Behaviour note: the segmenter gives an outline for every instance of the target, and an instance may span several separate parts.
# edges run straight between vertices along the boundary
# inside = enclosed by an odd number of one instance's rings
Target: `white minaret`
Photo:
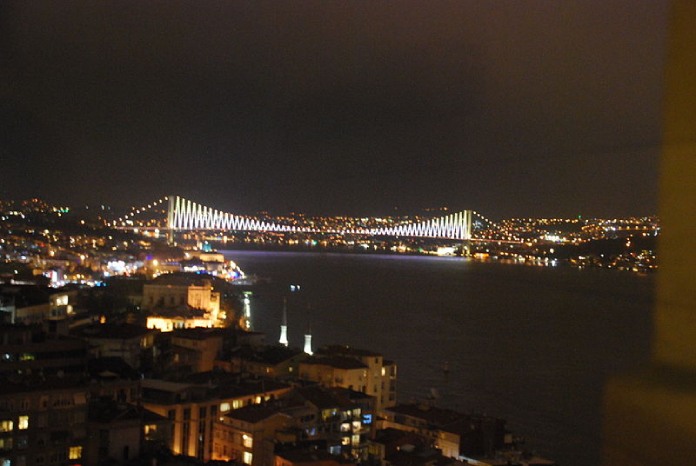
[[[311,334],[311,328],[309,324],[308,323],[306,334],[305,332],[304,339],[304,352],[309,355],[313,355],[311,344],[312,335]]]
[[[284,297],[283,308],[283,313],[280,333],[279,344],[287,347],[289,343],[287,336],[287,301]]]

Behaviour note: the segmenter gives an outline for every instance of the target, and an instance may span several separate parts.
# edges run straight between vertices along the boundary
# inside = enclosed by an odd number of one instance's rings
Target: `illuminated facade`
[[[251,405],[230,412],[226,415],[221,417],[215,428],[215,435],[213,459],[228,461],[233,460],[251,466],[263,466],[272,464],[274,456],[274,441],[277,431],[286,429],[292,425],[293,421],[292,417],[276,409],[263,406]]]
[[[289,386],[268,381],[242,385],[224,383],[219,386],[208,383],[179,383],[145,378],[142,382],[143,398],[143,406],[147,409],[171,420],[173,424],[169,447],[174,453],[194,457],[204,462],[213,459],[215,430],[219,418],[234,409],[253,404],[259,404],[282,396],[290,390]]]
[[[199,284],[144,284],[144,295],[143,302],[144,308],[149,309],[157,308],[158,310],[147,318],[146,328],[168,332],[177,329],[203,327],[224,327],[224,313],[220,313],[220,293],[215,291],[210,281],[206,280]]]
[[[381,354],[353,348],[346,346],[328,346],[317,350],[317,357],[305,361],[300,364],[300,377],[304,379],[318,382],[326,386],[348,388],[375,397],[377,410],[396,405],[396,389],[397,367],[393,361],[385,360]]]

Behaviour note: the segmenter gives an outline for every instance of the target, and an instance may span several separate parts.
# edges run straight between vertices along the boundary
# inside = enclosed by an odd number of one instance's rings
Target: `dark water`
[[[593,466],[599,464],[602,386],[609,375],[635,367],[648,358],[651,327],[650,313],[653,299],[653,277],[601,269],[550,268],[475,262],[457,258],[228,251],[227,256],[237,261],[244,270],[273,280],[257,289],[252,302],[253,329],[266,332],[269,343],[278,340],[283,296],[288,296],[289,337],[291,345],[301,347],[308,318],[307,303],[311,304],[311,319],[314,347],[335,342],[378,351],[397,362],[399,370],[397,391],[400,402],[428,396],[436,389],[438,405],[465,411],[474,411],[505,418],[513,433],[524,436],[532,449],[569,466]],[[289,293],[289,284],[301,284],[300,293]],[[448,364],[449,376],[441,369]]]

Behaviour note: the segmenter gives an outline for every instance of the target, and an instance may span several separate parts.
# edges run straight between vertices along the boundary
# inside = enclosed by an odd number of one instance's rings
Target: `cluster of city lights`
[[[119,218],[114,222],[113,222],[112,226],[124,226],[136,215],[158,206],[168,200],[168,196],[166,196],[152,203],[139,207],[132,207],[130,212]]]
[[[489,229],[493,229],[497,231],[504,231],[504,228],[499,224],[493,221],[486,217],[482,214],[476,211],[472,211],[473,214],[485,222],[489,227]],[[518,242],[522,242],[521,238],[514,235],[509,235],[506,237],[507,241]]]

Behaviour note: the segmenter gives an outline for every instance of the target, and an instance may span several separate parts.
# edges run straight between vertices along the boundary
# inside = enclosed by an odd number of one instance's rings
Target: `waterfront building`
[[[329,454],[325,451],[317,450],[314,446],[304,447],[300,446],[292,449],[284,449],[275,454],[274,466],[356,466],[357,464],[354,460],[343,458],[339,456]]]
[[[326,442],[327,451],[332,454],[363,460],[367,459],[368,441],[371,435],[375,419],[375,399],[362,393],[342,388],[329,388],[319,385],[311,385],[294,390],[288,397],[290,401],[285,412],[293,416],[296,421],[296,425],[302,432],[302,438],[310,440],[322,440]]]
[[[381,428],[393,428],[404,431],[413,432],[423,436],[431,442],[433,446],[441,450],[444,456],[466,460],[480,460],[486,458],[494,458],[499,451],[512,449],[513,440],[512,436],[506,429],[504,420],[487,416],[466,414],[421,403],[422,404],[400,404],[383,410],[384,419],[381,423]]]
[[[147,319],[146,327],[166,332],[182,328],[209,327],[222,327],[226,316],[220,312],[221,294],[214,290],[211,280],[193,280],[187,275],[165,275],[158,278],[151,283],[145,284],[143,288],[143,309],[150,310],[151,314]]]
[[[305,360],[310,356],[298,349],[281,346],[266,346],[257,349],[249,348],[245,351],[241,351],[239,355],[241,370],[252,375],[273,378],[278,378],[285,379],[295,377],[299,374],[299,363]]]
[[[381,466],[386,466],[390,464],[389,460],[400,451],[411,450],[430,446],[430,442],[424,437],[416,433],[393,428],[387,428],[376,431],[374,436],[369,443],[368,450],[368,456],[371,464],[375,464]]]
[[[187,274],[167,274],[159,277],[143,286],[143,309],[150,310],[165,307],[171,308],[184,305],[210,313],[212,318],[216,319],[220,309],[220,293],[215,291],[211,280],[194,278]]]
[[[300,378],[317,382],[330,387],[342,387],[362,392],[371,396],[375,397],[377,410],[396,405],[396,384],[397,370],[396,365],[393,361],[385,360],[381,354],[367,350],[363,350],[341,345],[324,346],[318,350],[315,357],[300,363]]]

